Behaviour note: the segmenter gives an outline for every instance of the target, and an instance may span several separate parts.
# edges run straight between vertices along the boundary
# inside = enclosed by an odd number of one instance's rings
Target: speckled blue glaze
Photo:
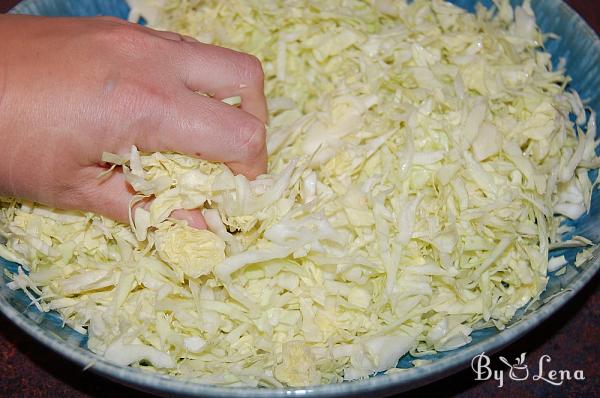
[[[145,372],[141,370],[111,364],[86,349],[86,338],[68,328],[63,328],[60,318],[54,313],[40,313],[30,304],[26,296],[20,292],[13,292],[5,286],[6,279],[0,278],[0,311],[26,332],[45,345],[82,366],[88,366],[91,370],[108,378],[133,387],[166,396],[251,397],[317,396],[322,397],[345,396],[375,396],[408,390],[449,375],[467,366],[473,356],[484,351],[490,353],[498,350],[517,339],[542,322],[570,299],[590,280],[600,267],[600,254],[597,250],[595,257],[578,269],[568,265],[568,272],[559,277],[551,275],[547,290],[542,295],[542,302],[563,289],[563,293],[519,317],[505,330],[486,329],[474,332],[472,343],[460,349],[431,356],[433,363],[417,368],[411,368],[412,357],[406,355],[397,366],[406,370],[400,373],[391,375],[380,375],[361,381],[299,389],[234,389],[203,385]],[[563,56],[566,60],[567,73],[574,79],[572,85],[596,112],[600,112],[600,39],[572,9],[560,0],[534,0],[533,5],[539,24],[544,32],[558,33],[560,39],[547,42],[546,49],[553,54],[554,63]],[[129,9],[123,0],[26,0],[10,12],[54,16],[84,16],[107,15],[126,17]],[[576,233],[596,241],[600,241],[600,194],[593,197],[591,212],[572,224],[576,227]],[[454,0],[453,3],[472,11],[477,1]],[[11,272],[16,271],[16,265],[0,258],[0,267]],[[572,260],[576,255],[572,249],[560,252]],[[489,0],[480,0],[482,4],[489,7],[493,3]]]

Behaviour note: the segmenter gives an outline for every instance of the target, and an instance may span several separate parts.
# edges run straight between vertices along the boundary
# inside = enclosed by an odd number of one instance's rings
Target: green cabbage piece
[[[300,386],[359,379],[392,368],[408,352],[417,357],[466,345],[473,329],[494,326],[502,330],[520,308],[537,299],[547,284],[548,255],[551,248],[590,244],[582,239],[561,240],[568,229],[560,222],[589,212],[592,187],[587,171],[598,167],[595,115],[588,117],[578,94],[566,90],[569,79],[562,70],[553,70],[528,0],[515,9],[502,0],[491,11],[480,6],[474,15],[443,1],[290,0],[280,1],[167,0],[159,3],[134,1],[133,20],[142,14],[155,26],[179,31],[204,41],[256,54],[263,63],[271,120],[268,133],[269,173],[253,181],[232,174],[225,166],[173,153],[140,153],[134,146],[127,157],[106,153],[103,160],[120,168],[138,194],[133,202],[154,197],[148,208],[132,206],[130,227],[96,215],[50,209],[39,204],[3,198],[0,211],[1,256],[23,264],[10,286],[25,291],[41,311],[59,311],[66,324],[89,336],[89,348],[117,363],[148,368],[198,382],[234,386]],[[174,209],[202,209],[210,231],[197,231],[168,216]],[[550,269],[562,267],[562,260],[554,260]],[[227,102],[238,106],[239,97]]]

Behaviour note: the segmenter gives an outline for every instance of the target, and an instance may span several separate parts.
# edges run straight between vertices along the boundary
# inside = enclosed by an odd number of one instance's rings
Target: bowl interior
[[[593,258],[581,267],[567,265],[567,272],[559,276],[551,274],[546,291],[541,295],[541,301],[526,311],[521,311],[519,316],[504,332],[490,328],[472,332],[472,343],[457,350],[440,353],[424,358],[434,360],[431,364],[415,368],[410,364],[414,358],[409,355],[403,357],[397,367],[407,369],[400,374],[374,377],[363,381],[304,389],[279,390],[227,389],[180,381],[130,368],[121,368],[108,363],[86,349],[86,337],[67,327],[63,328],[61,319],[54,313],[41,313],[32,305],[25,294],[8,289],[6,272],[16,272],[17,265],[0,258],[0,266],[4,271],[4,277],[0,279],[0,310],[28,333],[46,345],[83,366],[92,364],[91,369],[117,381],[161,394],[176,393],[185,395],[224,396],[244,396],[251,395],[272,396],[316,394],[320,396],[347,395],[361,395],[367,392],[400,391],[421,385],[449,374],[464,366],[475,355],[483,351],[491,352],[508,344],[547,318],[589,281],[600,266],[599,252]],[[546,48],[552,55],[555,64],[562,58],[566,59],[566,68],[573,81],[569,88],[577,90],[586,104],[596,112],[600,111],[600,44],[597,36],[573,10],[560,0],[533,0],[533,6],[539,25],[544,32],[551,32],[559,35],[560,39],[547,41]],[[126,18],[129,10],[124,0],[25,0],[10,12],[52,16],[86,16],[109,15]],[[600,196],[594,195],[590,213],[569,224],[575,227],[574,234],[585,236],[595,242],[600,240]],[[453,3],[472,11],[477,1],[467,0],[454,0]],[[551,255],[565,255],[572,264],[578,249],[568,249]],[[491,0],[478,1],[488,7],[492,4]]]

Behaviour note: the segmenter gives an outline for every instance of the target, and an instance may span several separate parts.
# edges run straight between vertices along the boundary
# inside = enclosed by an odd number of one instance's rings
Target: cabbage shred
[[[589,210],[592,186],[587,170],[598,167],[595,115],[589,116],[576,93],[565,90],[569,80],[561,69],[554,71],[528,0],[515,9],[502,0],[491,11],[479,6],[474,15],[443,1],[302,0],[278,1],[167,0],[150,23],[213,43],[256,54],[263,62],[271,119],[268,136],[271,172],[253,181],[234,175],[224,166],[172,153],[139,153],[134,146],[128,156],[105,154],[105,161],[120,166],[137,194],[136,200],[155,197],[149,208],[133,208],[130,227],[93,214],[59,210],[9,198],[2,199],[0,232],[5,239],[0,255],[24,265],[10,284],[27,292],[41,311],[59,311],[66,324],[89,336],[89,349],[119,364],[141,366],[202,383],[277,387],[311,385],[357,379],[392,368],[408,352],[417,357],[466,345],[474,329],[492,326],[502,329],[525,304],[537,299],[546,286],[549,248],[560,244],[564,218],[577,218]],[[202,208],[210,231],[198,231],[168,217],[172,210]]]

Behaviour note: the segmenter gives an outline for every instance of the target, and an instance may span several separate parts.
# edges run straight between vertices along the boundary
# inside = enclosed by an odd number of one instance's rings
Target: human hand
[[[133,144],[145,152],[174,151],[213,161],[225,162],[234,172],[253,178],[266,171],[265,127],[267,112],[263,89],[263,75],[260,62],[253,56],[198,42],[171,32],[161,32],[113,18],[49,18],[26,16],[0,15],[0,117],[0,195],[24,198],[59,208],[93,211],[127,223],[129,203],[133,193],[120,172],[103,179],[96,178],[106,168],[101,159],[103,152],[127,154]],[[186,219],[192,226],[201,227],[205,225],[200,212],[175,211],[173,217]],[[222,103],[220,99],[239,95],[242,99],[241,109]],[[195,92],[208,93],[211,97],[200,95]]]

